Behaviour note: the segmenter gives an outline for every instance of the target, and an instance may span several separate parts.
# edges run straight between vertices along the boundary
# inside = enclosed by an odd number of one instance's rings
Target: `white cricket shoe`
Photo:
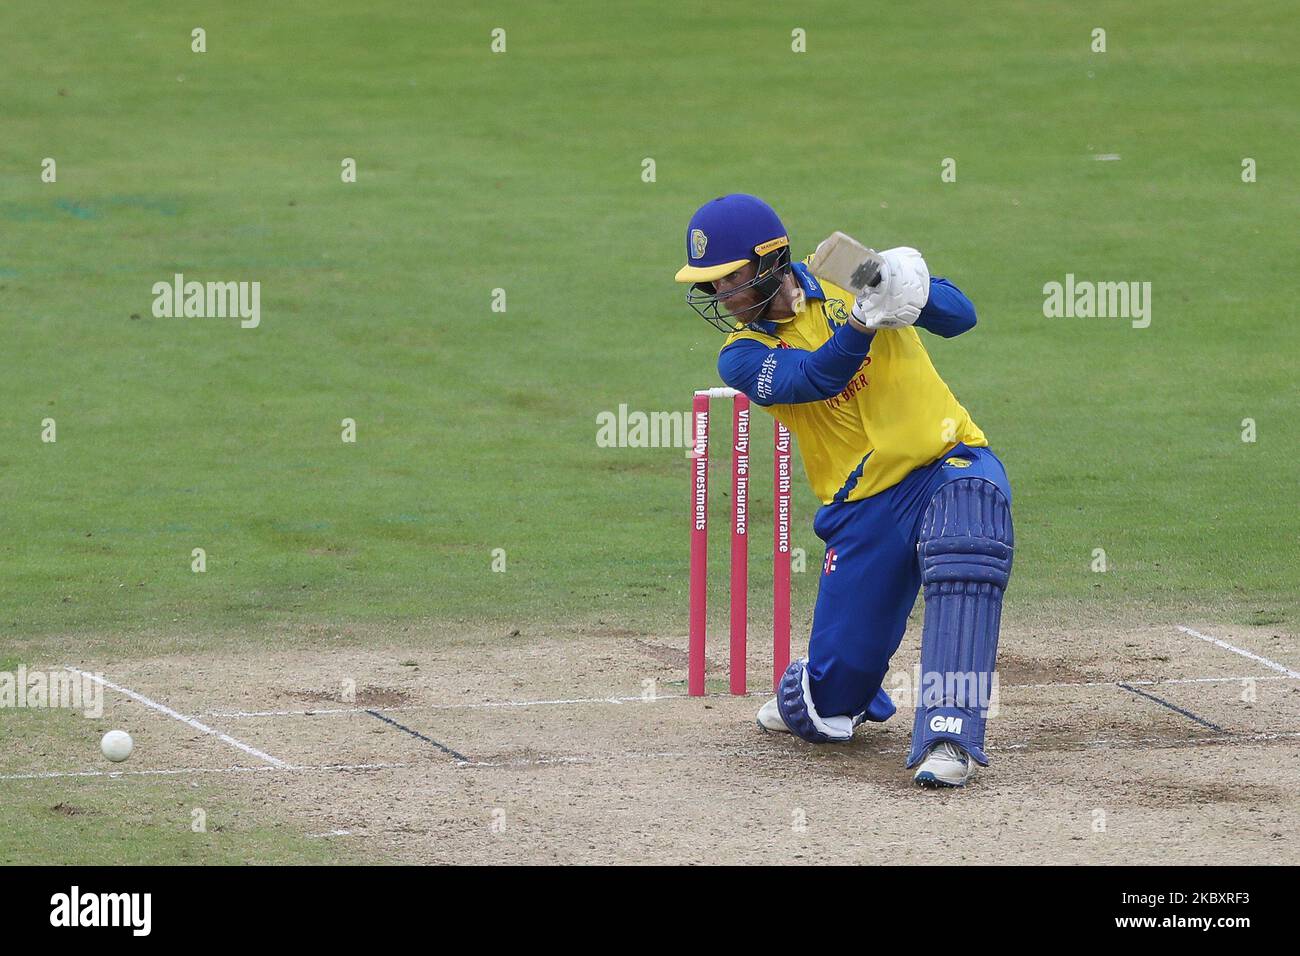
[[[975,775],[977,764],[960,746],[945,740],[932,746],[914,774],[914,782],[923,787],[962,787]]]
[[[766,731],[790,733],[780,714],[776,696],[761,705],[757,715],[757,723],[760,728]]]

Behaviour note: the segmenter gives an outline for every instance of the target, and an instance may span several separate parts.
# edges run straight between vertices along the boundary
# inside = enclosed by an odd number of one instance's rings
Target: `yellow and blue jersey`
[[[810,258],[791,267],[805,295],[794,317],[778,322],[755,322],[729,334],[719,355],[718,368],[724,383],[743,392],[790,429],[797,440],[811,487],[824,504],[868,498],[896,485],[913,470],[932,463],[961,443],[972,448],[988,446],[985,436],[936,371],[915,327],[949,338],[975,325],[975,311],[969,300],[946,279],[932,278],[929,299],[914,327],[864,333],[847,322],[854,299],[849,292],[815,278],[807,268]]]

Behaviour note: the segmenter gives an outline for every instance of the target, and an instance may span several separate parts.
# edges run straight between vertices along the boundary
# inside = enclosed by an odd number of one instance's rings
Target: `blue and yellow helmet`
[[[691,284],[686,301],[708,321],[723,331],[730,332],[745,320],[761,320],[780,288],[783,277],[790,266],[789,240],[784,226],[774,210],[757,196],[738,193],[715,198],[701,206],[692,217],[686,231],[687,263],[675,275],[676,282]],[[756,275],[743,285],[718,294],[713,284],[750,262],[756,262]],[[759,301],[736,315],[722,309],[727,299],[750,288],[758,290]]]

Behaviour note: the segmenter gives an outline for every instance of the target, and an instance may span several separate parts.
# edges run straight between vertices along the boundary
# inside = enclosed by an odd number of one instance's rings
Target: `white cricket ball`
[[[118,730],[112,730],[104,735],[101,742],[101,749],[105,757],[112,762],[121,762],[126,760],[131,754],[133,750],[133,741],[130,735],[124,731]]]

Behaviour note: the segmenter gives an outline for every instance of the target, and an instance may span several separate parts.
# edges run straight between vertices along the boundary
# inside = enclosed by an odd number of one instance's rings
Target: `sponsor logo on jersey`
[[[849,312],[843,301],[836,299],[832,299],[825,302],[825,310],[828,318],[838,325],[842,325],[849,320]]]
[[[860,372],[848,384],[844,390],[837,395],[823,401],[828,408],[835,409],[849,401],[870,383],[865,373]],[[869,356],[860,368],[866,368],[871,360]]]

